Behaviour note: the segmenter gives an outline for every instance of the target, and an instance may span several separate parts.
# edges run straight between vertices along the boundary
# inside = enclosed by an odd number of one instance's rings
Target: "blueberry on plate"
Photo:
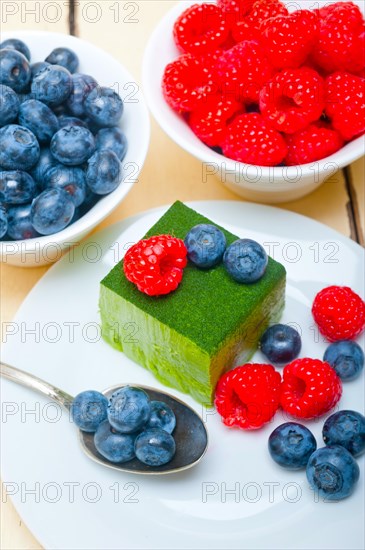
[[[176,446],[174,438],[169,433],[162,429],[154,428],[150,428],[140,433],[135,440],[135,452],[138,459],[143,463],[149,466],[153,466],[155,467],[163,465],[171,461],[176,451]]]
[[[176,418],[174,413],[172,409],[165,403],[161,401],[150,401],[151,409],[151,413],[148,421],[146,425],[146,429],[151,428],[158,428],[164,430],[170,434],[174,431],[176,424]]]
[[[81,430],[87,432],[95,432],[101,423],[107,419],[107,411],[108,401],[106,397],[99,392],[92,390],[88,390],[80,393],[73,399],[70,410],[72,419]]]
[[[97,152],[88,160],[88,167],[86,173],[86,182],[90,190],[96,194],[101,195],[109,194],[118,187],[122,179],[122,165],[115,153],[110,150],[95,151]]]
[[[62,189],[47,189],[35,198],[31,206],[31,222],[36,231],[42,235],[48,235],[59,232],[67,226],[71,221],[74,215],[75,207],[73,200],[69,194]]]
[[[94,443],[97,450],[101,455],[109,461],[115,463],[122,463],[135,458],[135,454],[134,445],[136,437],[136,434],[123,434],[115,431],[106,419],[105,421],[100,424],[95,433],[94,438]]]
[[[66,126],[58,131],[52,138],[50,148],[52,154],[59,162],[68,166],[75,166],[83,164],[86,161],[93,155],[95,148],[95,142],[94,137],[88,129],[80,126]]]
[[[149,418],[151,410],[149,397],[146,392],[139,388],[130,386],[124,386],[113,393],[110,399],[108,407],[108,419],[113,428],[122,433],[132,433],[141,430],[145,425]]]
[[[104,87],[96,87],[87,96],[84,103],[85,115],[101,128],[116,126],[119,122],[122,116],[124,107],[123,102],[119,95],[112,89]]]
[[[216,226],[209,224],[198,224],[189,231],[184,240],[188,255],[189,260],[194,263],[197,267],[204,269],[212,268],[221,262],[226,246],[226,238],[222,231]]]
[[[29,62],[31,58],[31,54],[29,49],[27,45],[22,41],[18,39],[12,38],[10,39],[4,40],[0,45],[0,49],[8,49],[15,50],[19,52],[24,55]]]
[[[13,171],[4,171],[0,172],[0,201],[10,205],[17,205],[31,202],[35,195],[37,190],[36,184],[32,177],[26,172],[18,170]]]
[[[31,75],[31,79],[33,80],[38,73],[49,65],[50,64],[44,61],[40,61],[30,65]]]
[[[34,134],[27,128],[17,125],[11,124],[0,129],[0,167],[6,170],[28,170],[34,166],[38,162],[40,155],[40,146]]]
[[[317,446],[316,441],[311,431],[301,424],[293,422],[287,422],[277,427],[271,434],[268,441],[268,447],[271,456],[276,463],[285,468],[294,470],[306,467],[310,456],[316,450]]]
[[[87,128],[87,124],[82,120],[79,118],[71,116],[65,115],[67,114],[63,114],[58,117],[59,129],[63,128],[67,126],[80,126],[86,128]]]
[[[260,340],[260,347],[263,354],[272,362],[278,364],[282,364],[290,362],[296,358],[299,354],[301,349],[301,338],[299,334],[295,329],[288,325],[282,324],[276,324],[269,327],[263,334]]]
[[[263,277],[268,263],[268,257],[266,252],[260,244],[250,239],[238,239],[229,246],[226,250],[223,257],[223,262],[226,269],[230,276],[236,281],[240,283],[254,283]]]
[[[86,97],[93,89],[97,87],[97,82],[92,76],[84,74],[76,73],[71,76],[72,82],[72,89],[69,97],[66,102],[66,106],[70,113],[74,116],[79,117],[85,115],[84,102]]]
[[[13,49],[0,49],[0,83],[12,88],[17,93],[25,92],[27,89],[30,81],[31,75],[30,67],[27,58],[21,53]]]
[[[74,73],[78,69],[79,63],[79,59],[76,53],[72,50],[68,48],[64,47],[58,47],[53,50],[48,56],[45,60],[48,63],[54,65],[58,65],[66,68],[70,73]]]
[[[7,232],[8,226],[8,216],[6,208],[0,203],[0,240],[4,237]]]
[[[65,68],[58,65],[48,65],[41,69],[40,69],[34,77],[31,84],[31,91],[34,95],[35,99],[39,100],[53,108],[62,104],[70,95],[72,87],[71,73]]]
[[[328,417],[324,424],[322,433],[324,442],[328,445],[340,445],[344,447],[355,457],[360,456],[365,450],[365,417],[361,414],[355,411],[349,410],[343,410],[335,413]]]
[[[313,490],[317,491],[319,495],[328,501],[336,501],[341,500],[351,495],[359,478],[360,472],[358,464],[351,454],[344,447],[336,445],[333,445],[318,449],[310,456],[307,466],[306,472],[307,478]]]
[[[7,125],[15,121],[18,115],[20,103],[19,99],[17,95],[11,87],[3,85],[0,85],[0,127]]]
[[[43,103],[35,99],[31,99],[22,103],[19,110],[19,124],[31,130],[41,144],[49,143],[53,135],[58,131],[59,127],[58,119],[51,109]]]
[[[333,367],[339,377],[345,381],[355,380],[360,374],[364,366],[364,353],[360,346],[356,342],[349,340],[339,340],[328,346],[325,352],[323,359]]]
[[[117,156],[120,161],[122,161],[126,155],[128,146],[127,139],[125,135],[122,130],[118,127],[111,128],[104,128],[98,131],[96,138],[96,150],[108,149],[113,151]]]
[[[10,207],[8,210],[8,236],[15,240],[25,240],[37,237],[39,234],[32,225],[31,220],[31,204],[25,204],[25,205]]]
[[[67,167],[61,164],[59,164],[49,169],[45,177],[45,188],[56,188],[65,190],[71,197],[76,208],[84,202],[86,194],[86,190],[85,175],[83,169],[72,167]]]

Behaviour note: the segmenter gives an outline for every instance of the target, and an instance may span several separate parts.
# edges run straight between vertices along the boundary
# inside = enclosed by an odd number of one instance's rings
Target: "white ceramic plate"
[[[324,503],[309,489],[304,472],[288,472],[276,465],[267,454],[267,439],[273,428],[286,420],[279,412],[274,421],[259,431],[249,433],[226,429],[215,412],[204,410],[190,398],[172,390],[204,416],[209,431],[210,445],[204,460],[192,470],[173,476],[140,477],[116,472],[97,465],[84,455],[79,447],[75,429],[66,414],[31,391],[2,380],[2,424],[1,459],[2,477],[18,511],[34,535],[47,549],[254,549],[284,548],[363,549],[364,487],[364,457],[360,458],[361,478],[353,497],[338,503]],[[102,389],[120,382],[138,383],[163,388],[151,374],[100,340],[98,328],[98,298],[99,282],[131,243],[139,239],[164,211],[159,209],[113,226],[95,235],[56,264],[28,295],[13,324],[6,327],[8,340],[2,359],[44,378],[74,395],[85,389]],[[288,271],[287,302],[283,321],[295,323],[303,334],[303,355],[322,358],[325,344],[314,329],[309,309],[315,293],[328,284],[349,285],[360,294],[364,293],[364,252],[358,245],[323,225],[289,212],[259,205],[217,201],[193,203],[196,209],[240,236],[251,237],[263,243],[276,259],[283,262]],[[364,411],[364,378],[345,384],[340,407]],[[322,419],[309,424],[321,446]],[[264,361],[259,351],[254,359]]]

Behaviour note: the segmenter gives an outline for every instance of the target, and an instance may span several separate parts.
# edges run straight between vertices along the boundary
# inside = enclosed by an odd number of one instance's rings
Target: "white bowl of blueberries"
[[[59,259],[64,251],[78,242],[110,213],[123,199],[137,181],[148,149],[150,134],[149,114],[138,86],[120,63],[95,46],[72,36],[53,33],[31,32],[19,32],[1,35],[0,50],[0,261],[21,266],[37,266],[47,264]]]

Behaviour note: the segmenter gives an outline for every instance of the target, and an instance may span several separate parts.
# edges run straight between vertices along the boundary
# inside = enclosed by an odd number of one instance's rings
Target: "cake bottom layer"
[[[285,299],[285,277],[242,322],[235,332],[223,342],[213,357],[200,348],[196,344],[135,306],[106,287],[101,285],[100,306],[103,338],[115,348],[125,353],[128,357],[149,370],[165,385],[189,394],[197,401],[207,406],[211,405],[214,399],[214,391],[218,380],[223,373],[233,367],[248,361],[256,350],[261,335],[268,326],[279,321],[284,307]],[[201,319],[201,329],[204,330],[204,319]]]

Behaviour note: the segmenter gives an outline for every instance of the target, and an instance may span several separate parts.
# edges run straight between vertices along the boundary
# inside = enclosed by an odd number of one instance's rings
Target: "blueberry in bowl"
[[[51,153],[56,160],[67,166],[80,166],[91,157],[95,150],[95,142],[93,134],[88,129],[81,126],[76,126],[70,125],[62,128],[53,135],[50,147]]]
[[[8,49],[0,49],[0,83],[13,89],[15,92],[20,93],[26,91],[30,82],[31,74],[29,63],[26,57],[18,51],[13,49]]]
[[[0,172],[22,172],[28,176],[19,177],[14,192],[23,191],[21,201],[5,203],[4,196],[0,196],[2,219],[2,234],[0,238],[0,260],[21,266],[42,265],[60,258],[64,250],[78,242],[116,207],[136,182],[147,151],[150,130],[148,111],[136,84],[136,102],[124,105],[123,98],[114,90],[122,90],[134,80],[117,61],[94,46],[74,37],[48,33],[19,32],[13,34],[1,33],[6,47],[1,43],[0,114]],[[44,198],[38,201],[40,194],[56,190],[57,207],[48,214],[41,213],[38,204],[43,204]],[[50,242],[59,251],[54,255],[42,254]],[[94,161],[87,179],[88,161],[96,154]],[[86,100],[94,90],[96,95],[91,97],[86,110]],[[35,189],[30,191],[30,177],[34,181]],[[133,173],[127,166],[132,165]]]

